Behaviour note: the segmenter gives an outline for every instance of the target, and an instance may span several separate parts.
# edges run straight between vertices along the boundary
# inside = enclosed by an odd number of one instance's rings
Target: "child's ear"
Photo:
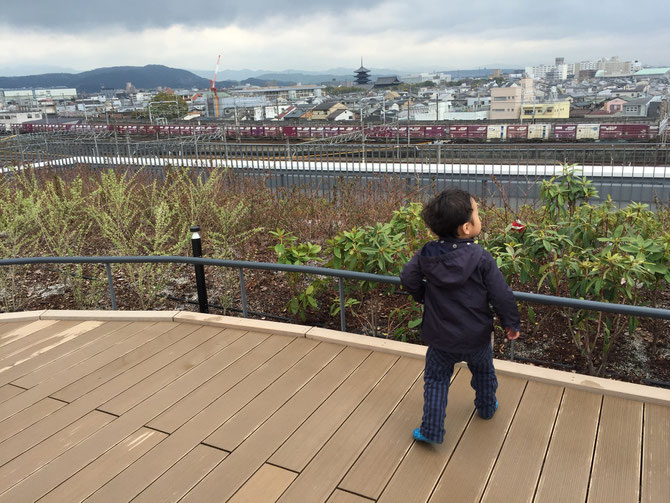
[[[457,233],[458,237],[467,236],[468,234],[469,228],[465,226],[469,226],[468,225],[467,221],[465,224],[461,224],[457,229]]]

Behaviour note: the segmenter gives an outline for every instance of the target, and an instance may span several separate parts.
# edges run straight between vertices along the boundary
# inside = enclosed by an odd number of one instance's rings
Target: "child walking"
[[[428,345],[424,376],[424,402],[422,424],[413,431],[414,439],[429,443],[442,443],[445,432],[444,423],[446,412],[448,390],[455,363],[465,361],[472,374],[471,385],[475,391],[475,406],[480,417],[490,420],[499,405],[496,398],[497,381],[493,364],[491,337],[493,329],[493,308],[499,317],[509,339],[517,339],[520,331],[520,316],[514,296],[490,253],[473,242],[482,230],[476,200],[467,192],[457,188],[450,188],[440,193],[425,205],[422,216],[426,224],[439,239],[428,243],[405,265],[400,276],[403,287],[419,302],[425,304],[421,332],[422,339]]]

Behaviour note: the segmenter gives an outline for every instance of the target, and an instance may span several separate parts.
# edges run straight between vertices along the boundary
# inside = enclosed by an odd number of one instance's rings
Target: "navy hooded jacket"
[[[520,317],[516,301],[511,290],[490,253],[470,239],[442,238],[425,245],[404,267],[400,277],[403,287],[419,302],[425,303],[421,332],[424,343],[445,351],[455,353],[470,353],[481,349],[490,343],[493,329],[493,314],[490,304],[498,315],[504,327],[509,327],[516,331],[520,331]]]

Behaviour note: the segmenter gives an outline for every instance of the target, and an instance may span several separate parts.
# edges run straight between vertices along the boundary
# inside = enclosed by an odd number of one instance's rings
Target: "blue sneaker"
[[[441,442],[434,441],[429,439],[425,437],[421,434],[420,428],[417,428],[413,430],[413,437],[415,440],[430,444],[440,444]]]
[[[482,416],[481,413],[479,414],[481,418],[487,420],[491,419],[495,414],[498,408],[498,401],[496,400],[494,411],[490,416],[486,417]],[[479,411],[477,412],[479,413]]]

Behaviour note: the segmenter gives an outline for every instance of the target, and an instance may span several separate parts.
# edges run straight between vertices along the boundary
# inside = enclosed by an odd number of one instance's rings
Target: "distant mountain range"
[[[323,71],[311,71],[290,69],[281,71],[257,70],[244,69],[242,70],[220,70],[218,74],[218,78],[241,81],[244,79],[255,78],[260,80],[309,84],[327,84],[335,81],[340,82],[353,80],[354,76],[354,69],[342,68],[333,68]],[[407,73],[406,71],[402,71],[390,69],[382,69],[372,68],[370,70],[373,80],[380,76],[399,76]],[[205,78],[211,78],[213,72],[204,70],[192,70],[195,74]]]
[[[0,88],[9,89],[51,87],[77,88],[78,92],[93,93],[99,92],[103,89],[123,89],[129,81],[138,89],[153,89],[160,86],[164,87],[194,89],[205,89],[209,87],[207,73],[198,71],[199,75],[190,71],[159,65],[147,65],[142,67],[124,66],[101,68],[79,73],[51,73],[24,76],[0,77]],[[218,73],[217,88],[248,84],[262,86],[271,83],[275,85],[289,85],[297,83],[308,84],[326,84],[353,80],[353,72],[342,68],[338,68],[322,72],[288,70],[280,72],[270,72],[259,70],[225,70]],[[440,72],[451,74],[454,80],[488,76],[493,70],[484,68],[475,70],[456,70]],[[386,69],[371,69],[372,81],[381,76],[402,76],[402,72]],[[511,72],[511,69],[504,69],[503,72]]]
[[[200,89],[209,87],[209,81],[185,70],[175,69],[160,65],[149,65],[142,67],[125,66],[101,68],[79,73],[53,73],[15,77],[0,77],[0,88],[68,87],[75,88],[80,92],[96,93],[103,89],[124,89],[127,82],[131,82],[137,89],[151,89],[159,86],[179,88],[196,88]]]
[[[219,70],[218,77],[226,79],[237,80],[253,78],[264,81],[286,81],[305,84],[328,84],[334,81],[340,82],[353,80],[355,70],[344,68],[335,68],[319,72],[295,70],[274,71],[244,69],[240,70]],[[453,80],[469,78],[485,78],[493,73],[493,68],[483,68],[469,70],[444,70],[424,73],[442,73],[451,74]],[[370,75],[373,81],[378,77],[391,76],[399,77],[410,74],[415,74],[419,72],[410,72],[401,70],[384,68],[370,68]],[[200,70],[191,70],[201,77],[210,78],[213,72]],[[501,68],[501,73],[511,73],[524,71],[519,69]]]
[[[94,93],[99,92],[103,89],[123,89],[129,81],[138,89],[153,89],[160,86],[173,88],[202,89],[209,88],[209,79],[186,70],[172,68],[161,65],[147,65],[142,67],[125,66],[101,68],[79,73],[50,73],[35,75],[4,77],[0,77],[0,89],[11,89],[49,87],[59,87],[76,88],[79,92]],[[301,76],[285,73],[264,75],[257,77],[248,77],[243,80],[223,80],[217,79],[217,88],[229,87],[242,84],[262,86],[269,82],[279,85],[288,85],[301,81],[293,76]]]
[[[437,73],[445,73],[450,74],[453,80],[460,80],[468,78],[485,78],[492,74],[494,69],[492,68],[481,68],[473,70],[444,70]],[[502,74],[517,73],[522,73],[524,69],[502,68],[495,68],[500,70]]]
[[[76,88],[78,92],[95,93],[105,89],[123,89],[129,81],[138,89],[153,89],[159,86],[175,88],[204,89],[209,87],[209,79],[189,71],[158,65],[147,65],[143,67],[126,66],[101,68],[79,73],[49,73],[36,75],[0,77],[0,88],[10,89],[52,87]],[[271,83],[275,85],[291,85],[299,82],[303,84],[319,84],[333,80],[350,79],[354,76],[342,76],[282,72],[278,73],[266,73],[239,79],[217,79],[217,87],[221,88],[247,84],[261,86]],[[238,72],[237,77],[245,76],[244,72]]]

